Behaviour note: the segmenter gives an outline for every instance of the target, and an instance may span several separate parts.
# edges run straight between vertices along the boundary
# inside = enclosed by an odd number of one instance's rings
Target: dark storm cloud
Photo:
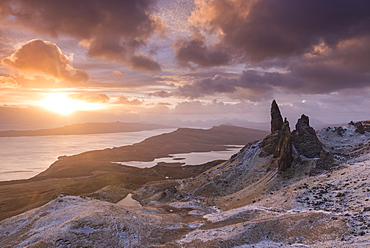
[[[352,88],[361,88],[370,86],[370,45],[370,1],[362,0],[328,0],[324,1],[312,0],[231,0],[213,0],[206,2],[198,1],[198,9],[191,15],[190,22],[205,33],[210,32],[219,36],[217,46],[207,46],[205,40],[197,40],[192,37],[188,40],[181,40],[175,41],[174,46],[177,61],[181,65],[195,64],[201,67],[220,65],[225,65],[236,62],[258,67],[267,71],[246,70],[236,80],[226,76],[217,80],[210,78],[196,80],[191,84],[179,87],[177,94],[195,98],[218,93],[232,93],[236,88],[246,90],[257,95],[262,93],[271,94],[278,90],[293,93],[311,93],[316,94],[327,93]],[[205,59],[207,54],[223,54],[227,50],[229,54],[233,56],[233,60],[228,59],[222,60]],[[254,94],[246,94],[245,98],[250,98]],[[273,73],[271,68],[275,68]]]
[[[179,65],[183,67],[187,67],[191,68],[193,67],[192,63],[193,63],[201,67],[210,67],[224,65],[228,64],[231,60],[231,56],[228,54],[226,49],[219,45],[207,46],[203,39],[194,39],[194,38],[189,41],[182,39],[176,40],[173,46],[175,53],[175,57]]]
[[[228,78],[223,77],[218,75],[214,76],[216,77],[210,78],[206,78],[199,80],[197,80],[192,84],[185,85],[178,88],[177,93],[178,95],[187,97],[192,98],[197,98],[208,95],[214,95],[218,93],[230,93],[235,92],[238,84],[238,79]]]
[[[194,13],[191,19],[194,24],[203,25],[209,30],[219,31],[222,43],[236,49],[244,54],[248,60],[256,62],[275,57],[286,57],[303,54],[310,50],[313,46],[323,42],[331,47],[336,47],[340,41],[352,38],[370,34],[370,2],[366,0],[328,0],[324,1],[314,0],[283,0],[279,1],[271,0],[211,0]]]
[[[156,62],[149,56],[143,55],[136,55],[131,57],[130,62],[133,69],[141,70],[146,71],[160,71],[161,69],[160,65]]]
[[[153,10],[156,0],[150,0],[120,1],[110,0],[51,0],[47,1],[41,0],[3,0],[1,4],[2,15],[9,15],[15,16],[11,20],[26,27],[35,32],[42,33],[47,33],[53,36],[66,35],[74,37],[81,40],[81,44],[87,48],[90,55],[127,64],[136,69],[141,69],[153,71],[161,69],[159,64],[150,57],[137,54],[139,49],[145,46],[148,38],[156,34],[163,34],[165,29],[160,19],[153,16],[149,13]]]
[[[270,94],[270,92],[274,90],[274,86],[281,84],[283,78],[281,74],[279,73],[258,72],[254,70],[246,70],[248,71],[243,71],[241,75],[235,76],[219,75],[215,75],[212,77],[208,77],[196,79],[191,83],[186,84],[182,86],[178,86],[174,91],[158,91],[148,94],[148,96],[166,98],[174,96],[178,96],[191,99],[197,99],[206,96],[213,96],[219,94],[228,94],[231,96],[237,93],[241,89],[248,90],[248,94],[243,97],[238,95],[233,96],[236,98],[247,98],[254,101],[262,100],[265,96]]]
[[[321,63],[313,58],[302,60],[291,66],[291,71],[277,71],[271,72],[252,70],[245,70],[238,76],[231,77],[218,75],[195,80],[191,83],[178,87],[173,92],[165,91],[160,91],[149,94],[153,96],[165,98],[173,96],[179,96],[191,99],[197,99],[206,96],[213,96],[219,94],[227,94],[229,97],[244,100],[248,100],[256,102],[268,99],[281,92],[285,92],[293,94],[303,94],[301,93],[316,94],[329,93],[337,91],[357,88],[358,89],[365,87],[370,86],[370,77],[369,73],[361,73],[361,68],[357,68],[358,73],[353,73],[354,68],[349,68],[344,64],[336,59],[330,63],[326,63],[331,59],[328,59]],[[355,68],[358,65],[352,64]]]

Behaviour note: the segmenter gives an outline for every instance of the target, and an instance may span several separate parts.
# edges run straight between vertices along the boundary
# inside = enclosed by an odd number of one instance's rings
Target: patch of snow
[[[188,211],[188,215],[203,215],[206,214],[202,211],[197,210],[193,210],[189,212]]]
[[[356,128],[355,126],[348,124],[348,125],[340,127],[342,131],[340,136],[337,128],[332,128],[328,127],[318,131],[317,136],[326,149],[333,152],[338,153],[346,153],[361,145],[370,143],[370,133],[366,132],[362,134],[355,132]]]
[[[287,244],[278,243],[270,241],[263,241],[258,243],[252,244],[247,244],[233,247],[236,248],[275,248],[288,247],[286,246],[293,248],[300,248],[311,247],[306,245],[301,244],[285,245]]]
[[[115,204],[123,206],[137,207],[141,207],[141,204],[139,202],[132,198],[132,194],[130,192],[127,196]]]
[[[202,226],[203,225],[205,224],[202,222],[192,222],[194,223],[189,223],[185,225],[191,228],[198,228]]]
[[[239,215],[247,212],[256,211],[262,212],[263,211],[272,211],[266,208],[257,206],[254,204],[250,205],[248,205],[233,209],[225,211],[218,211],[220,212],[205,215],[202,217],[209,221],[213,223],[219,222],[227,220],[231,218],[235,218]]]
[[[173,224],[175,225],[170,225],[166,226],[166,229],[178,229],[183,227],[184,226],[177,224]]]
[[[177,241],[180,245],[186,244],[196,240],[201,240],[202,242],[206,242],[211,240],[220,239],[226,240],[233,236],[236,236],[240,234],[244,231],[242,227],[237,225],[233,225],[229,226],[225,226],[220,228],[212,229],[208,229],[202,230],[198,229],[190,232],[187,234],[181,239]]]

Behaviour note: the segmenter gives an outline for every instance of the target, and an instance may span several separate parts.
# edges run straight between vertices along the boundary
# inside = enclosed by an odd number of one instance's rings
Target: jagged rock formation
[[[283,119],[278,106],[275,100],[273,100],[271,107],[271,112],[270,110],[271,118],[271,133],[272,133],[278,130],[281,130],[283,125],[284,124]]]
[[[290,130],[289,123],[286,119],[282,127],[278,144],[275,151],[274,156],[273,164],[277,167],[279,171],[284,171],[291,167],[292,161],[293,161],[292,148],[292,136]]]
[[[316,133],[314,129],[309,125],[309,119],[307,116],[303,114],[296,124],[296,130],[292,131],[293,143],[297,151],[300,155],[303,155],[308,158],[315,158],[320,156],[320,153],[322,149],[322,146],[316,135]]]
[[[292,138],[290,130],[289,123],[285,117],[284,123],[281,113],[277,104],[275,100],[271,103],[271,111],[270,109],[271,117],[271,134],[264,139],[261,144],[262,150],[259,156],[264,157],[268,156],[273,154],[273,159],[271,163],[271,169],[278,168],[279,171],[284,171],[290,167],[293,160],[292,151]]]

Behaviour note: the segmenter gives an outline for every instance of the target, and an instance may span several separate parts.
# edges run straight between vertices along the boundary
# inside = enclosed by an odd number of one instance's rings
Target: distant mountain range
[[[73,124],[57,128],[46,129],[32,130],[18,130],[0,131],[0,137],[9,137],[32,136],[60,135],[69,135],[92,134],[107,133],[130,132],[159,129],[166,128],[170,128],[170,126],[162,125],[158,124],[138,123],[131,123],[113,122],[108,123],[91,123]]]

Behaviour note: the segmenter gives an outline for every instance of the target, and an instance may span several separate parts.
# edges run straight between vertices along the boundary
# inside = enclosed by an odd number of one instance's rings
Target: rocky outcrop
[[[338,166],[338,162],[335,160],[331,154],[323,149],[322,149],[320,153],[319,159],[316,162],[315,166],[310,170],[309,175],[312,176],[320,174],[326,171],[329,171]]]
[[[366,120],[368,121],[361,121],[362,124],[364,128],[364,131],[369,132],[370,132],[370,120]]]
[[[300,155],[303,155],[308,158],[316,158],[320,156],[320,153],[322,149],[322,145],[318,139],[315,131],[309,124],[309,119],[306,115],[302,115],[300,119],[298,119],[298,121],[296,125],[296,129],[292,133],[293,143],[297,151]]]
[[[290,131],[289,122],[285,119],[282,129],[280,133],[280,136],[278,144],[275,150],[273,163],[278,169],[278,171],[284,171],[289,168],[290,168],[293,160],[292,149],[292,136]]]
[[[352,121],[348,124],[351,125],[352,125],[356,127],[355,133],[356,132],[362,134],[366,133],[365,132],[365,128],[361,121],[355,123]]]
[[[274,132],[270,134],[263,139],[260,144],[261,150],[260,154],[259,152],[259,157],[266,157],[274,154],[280,138],[280,132]]]
[[[286,118],[283,122],[281,113],[277,104],[274,99],[271,106],[271,134],[261,141],[261,153],[258,155],[261,157],[265,157],[273,154],[273,159],[271,162],[270,170],[278,168],[278,171],[284,171],[290,167],[292,163],[293,159],[292,152],[292,136],[290,130],[289,123]]]
[[[363,122],[357,122],[355,123],[356,131],[357,132],[361,134],[364,134],[365,133],[365,129],[362,123]]]
[[[284,124],[283,119],[278,106],[275,100],[273,100],[271,107],[271,112],[270,110],[271,118],[271,133],[272,133],[278,130],[281,130],[283,125]]]

